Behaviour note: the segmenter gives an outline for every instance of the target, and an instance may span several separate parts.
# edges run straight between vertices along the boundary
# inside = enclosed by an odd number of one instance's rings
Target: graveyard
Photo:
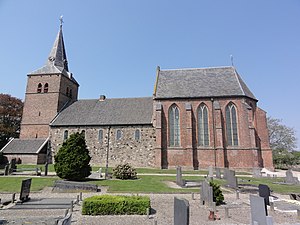
[[[43,168],[40,168],[41,173],[37,174],[35,169],[29,170],[20,168],[15,172],[8,168],[12,172],[4,177],[4,171],[0,169],[0,185],[0,224],[141,224],[172,224],[176,225],[193,224],[300,224],[300,197],[299,172],[290,170],[277,172],[265,171],[255,167],[252,172],[244,172],[221,168],[210,167],[206,170],[192,171],[186,171],[179,167],[172,170],[165,170],[138,168],[138,179],[132,180],[104,179],[104,174],[99,174],[99,168],[94,168],[91,178],[79,184],[72,182],[66,183],[55,175],[54,170],[50,167],[46,177]],[[85,199],[103,194],[133,196],[146,196],[150,198],[150,208],[142,215],[106,215],[96,216],[82,215],[82,209]],[[220,185],[225,200],[220,204],[216,204],[214,194],[210,182]],[[80,185],[88,189],[83,190]]]

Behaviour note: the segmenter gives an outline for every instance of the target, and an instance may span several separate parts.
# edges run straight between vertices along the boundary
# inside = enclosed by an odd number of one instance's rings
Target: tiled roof
[[[179,98],[202,97],[214,97],[237,96],[246,96],[251,98],[256,99],[255,97],[243,81],[240,76],[236,71],[234,67],[217,67],[215,68],[184,69],[172,70],[162,70],[158,73],[156,89],[154,94],[156,99],[171,98]]]
[[[48,139],[12,139],[8,144],[1,149],[2,152],[8,154],[20,154],[18,153],[27,154],[34,154],[39,153],[39,152],[47,143]]]
[[[79,100],[75,102],[71,105],[62,111],[53,121],[50,125],[53,126],[72,126],[105,125],[129,125],[150,124],[152,123],[153,101],[151,97],[146,97],[142,98],[131,98],[109,99],[102,100],[97,99],[89,100]]]

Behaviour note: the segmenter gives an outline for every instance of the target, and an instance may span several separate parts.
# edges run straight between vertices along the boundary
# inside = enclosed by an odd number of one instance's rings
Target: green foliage
[[[8,160],[6,156],[5,157],[1,151],[0,153],[0,165],[3,165],[8,163]]]
[[[124,196],[104,195],[95,196],[85,199],[83,203],[82,210],[82,215],[144,215],[147,213],[147,209],[150,208],[150,197],[146,196]]]
[[[123,179],[121,180],[130,179],[137,179],[137,176],[136,169],[131,166],[127,163],[125,164],[120,164],[113,168],[113,175],[118,179]]]
[[[5,145],[9,140],[11,138],[19,137],[21,119],[22,115],[23,107],[23,103],[20,99],[13,97],[12,96],[8,94],[4,94],[0,93],[0,149],[5,146]]]
[[[210,182],[210,185],[213,189],[213,201],[217,203],[215,204],[218,205],[222,204],[224,200],[224,196],[220,187],[221,186],[213,182]]]
[[[287,169],[291,167],[296,165],[300,165],[300,152],[290,152],[286,150],[277,149],[273,150],[273,161],[276,169]]]
[[[83,180],[91,174],[91,167],[89,164],[91,157],[89,156],[89,152],[86,145],[85,140],[83,135],[78,133],[74,133],[64,142],[62,146],[54,157],[55,158],[55,162],[54,166],[57,176],[64,179],[78,181]]]

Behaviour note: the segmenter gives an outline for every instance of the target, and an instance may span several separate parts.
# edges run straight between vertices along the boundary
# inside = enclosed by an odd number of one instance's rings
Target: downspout
[[[216,137],[215,122],[215,117],[214,102],[214,98],[211,98],[212,106],[212,117],[213,133],[213,141],[214,157],[214,166],[217,167],[217,161],[216,146]]]
[[[106,158],[106,162],[105,175],[105,179],[109,178],[108,177],[108,165],[109,161],[108,163],[109,159],[109,149],[110,145],[109,147],[110,139],[110,131],[111,127],[109,126],[108,126],[107,141],[107,145]]]

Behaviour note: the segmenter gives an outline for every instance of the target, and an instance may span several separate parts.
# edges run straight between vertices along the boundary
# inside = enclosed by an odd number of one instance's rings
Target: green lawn
[[[36,168],[36,167],[40,168],[43,173],[45,170],[45,165],[43,164],[34,165],[30,164],[17,164],[17,169],[22,168],[22,169],[27,168]],[[54,164],[49,164],[48,167],[48,172],[55,172],[54,168]]]
[[[16,192],[17,193],[21,191],[21,186],[22,180],[29,178],[27,177],[0,177],[0,192],[7,192],[12,193]],[[49,177],[45,178],[39,177],[35,177],[37,178],[32,178],[31,189],[31,191],[39,191],[43,189],[45,187],[49,187],[53,186],[53,183],[54,181],[60,179],[57,177]]]

